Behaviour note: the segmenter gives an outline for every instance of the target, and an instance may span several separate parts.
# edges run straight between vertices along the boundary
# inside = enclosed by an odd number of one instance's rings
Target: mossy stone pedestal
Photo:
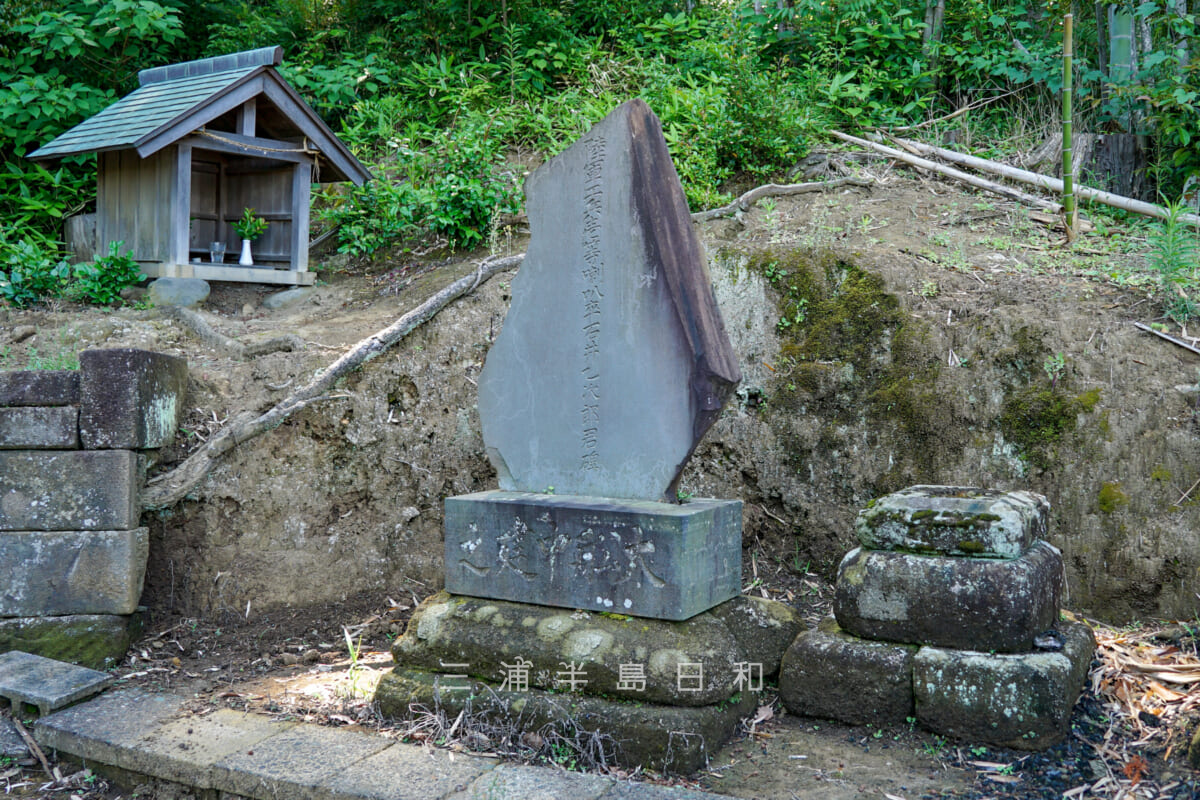
[[[1058,550],[1038,538],[1046,533],[1050,505],[1037,494],[958,487],[917,486],[876,501],[859,515],[856,528],[862,546],[850,552],[839,567],[833,618],[797,638],[786,654],[780,676],[780,696],[789,711],[851,722],[898,722],[911,717],[933,731],[975,741],[1033,750],[1043,749],[1061,741],[1069,730],[1070,713],[1082,687],[1096,642],[1088,626],[1058,620],[1062,587],[1062,560]]]
[[[783,651],[802,626],[792,609],[777,602],[740,597],[684,621],[658,620],[453,595],[442,592],[422,602],[392,651],[399,667],[382,679],[375,696],[384,715],[407,718],[439,710],[452,718],[466,710],[469,724],[479,730],[536,732],[540,738],[566,746],[574,757],[680,773],[694,772],[735,729],[739,720],[754,711],[763,682],[777,673]]]

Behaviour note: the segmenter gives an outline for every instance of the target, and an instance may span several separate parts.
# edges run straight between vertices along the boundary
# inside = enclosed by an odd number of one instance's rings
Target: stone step
[[[501,764],[492,759],[405,744],[380,735],[314,725],[274,721],[269,717],[224,709],[202,716],[191,716],[180,697],[127,688],[39,719],[33,733],[42,748],[79,759],[97,771],[158,778],[206,790],[265,800],[287,797],[296,800],[475,800],[511,798],[525,800],[705,800],[721,796],[546,768]]]
[[[4,697],[17,709],[22,704],[35,705],[43,716],[55,710],[98,693],[112,683],[112,676],[98,671],[19,651],[11,651],[0,655],[0,697]]]

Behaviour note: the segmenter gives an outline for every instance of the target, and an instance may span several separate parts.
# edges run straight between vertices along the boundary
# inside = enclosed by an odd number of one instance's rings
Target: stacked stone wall
[[[82,352],[79,370],[0,372],[0,652],[20,650],[101,669],[122,657],[135,633],[148,553],[148,529],[139,525],[141,491],[147,457],[172,439],[182,411],[188,369],[185,359],[141,350],[117,349]]]

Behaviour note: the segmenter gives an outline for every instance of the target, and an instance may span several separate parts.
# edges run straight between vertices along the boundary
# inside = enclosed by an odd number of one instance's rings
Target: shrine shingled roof
[[[371,175],[274,67],[281,63],[282,51],[277,47],[265,48],[149,69],[139,72],[139,88],[97,114],[71,128],[29,155],[32,160],[51,160],[84,153],[128,149],[134,149],[144,158],[200,129],[254,97],[261,96],[280,113],[289,135],[311,141],[320,155],[326,177],[361,183]]]

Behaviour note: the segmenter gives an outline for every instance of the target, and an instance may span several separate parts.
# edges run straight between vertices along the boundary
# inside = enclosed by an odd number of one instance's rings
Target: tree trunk
[[[1116,85],[1128,85],[1136,72],[1136,50],[1133,33],[1133,16],[1117,5],[1109,5],[1108,11],[1109,55],[1109,78]],[[1133,133],[1135,128],[1132,110],[1127,104],[1118,118],[1126,132]]]
[[[1094,11],[1097,34],[1097,65],[1099,72],[1103,75],[1109,75],[1109,61],[1108,18],[1106,4],[1098,0],[1094,5]],[[1100,81],[1100,101],[1104,102],[1107,96],[1107,82]]]
[[[1138,199],[1153,200],[1153,193],[1149,191],[1146,177],[1147,157],[1136,134],[1119,133],[1098,136],[1093,157],[1084,168],[1094,177],[1092,182],[1115,194]]]
[[[1183,75],[1189,65],[1190,55],[1187,36],[1182,31],[1183,26],[1181,22],[1175,24],[1179,27],[1172,30],[1172,37],[1175,44],[1177,63],[1177,74]],[[1168,0],[1167,4],[1168,12],[1172,12],[1182,21],[1187,15],[1187,0]]]

